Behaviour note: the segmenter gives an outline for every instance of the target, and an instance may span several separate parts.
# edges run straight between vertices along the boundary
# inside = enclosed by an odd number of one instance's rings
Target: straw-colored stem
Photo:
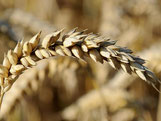
[[[4,94],[5,93],[1,92],[0,101],[0,111],[1,109],[2,102],[4,95]]]

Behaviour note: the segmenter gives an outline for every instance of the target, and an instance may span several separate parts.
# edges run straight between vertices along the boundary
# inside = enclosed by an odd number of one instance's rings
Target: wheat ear
[[[113,68],[117,69],[121,67],[124,71],[130,74],[133,72],[137,74],[139,77],[155,87],[155,86],[159,81],[157,77],[147,68],[143,65],[145,62],[144,60],[138,57],[132,55],[132,51],[129,49],[121,47],[115,45],[116,41],[114,40],[108,39],[98,35],[90,33],[91,34],[85,34],[85,30],[81,31],[82,32],[77,32],[77,27],[69,32],[63,35],[63,36],[60,40],[60,34],[62,33],[63,29],[54,32],[45,36],[41,43],[40,44],[40,39],[41,31],[32,38],[29,41],[25,42],[22,41],[17,43],[17,45],[14,50],[9,50],[5,56],[4,57],[3,63],[0,67],[0,76],[1,96],[1,100],[5,92],[7,92],[11,87],[14,82],[21,73],[28,68],[36,65],[36,61],[53,56],[59,55],[64,56],[72,56],[86,61],[86,58],[90,58],[96,62],[98,62],[102,63],[105,61],[109,62],[109,63]]]

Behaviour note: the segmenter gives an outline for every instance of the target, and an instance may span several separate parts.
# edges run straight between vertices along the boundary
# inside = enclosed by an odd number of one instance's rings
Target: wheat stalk
[[[60,38],[60,34],[62,33],[63,29],[52,33],[45,36],[41,43],[40,42],[40,37],[41,31],[32,38],[29,41],[25,42],[22,41],[17,43],[17,45],[14,50],[9,50],[5,56],[4,57],[3,63],[0,67],[0,73],[1,99],[3,99],[3,95],[9,90],[14,82],[21,73],[25,70],[32,66],[35,66],[37,61],[45,58],[49,58],[49,57],[58,55],[65,56],[72,56],[78,58],[82,60],[87,61],[87,58],[90,58],[96,62],[98,62],[102,63],[105,61],[109,62],[109,63],[113,68],[117,69],[121,67],[124,71],[130,74],[133,72],[137,74],[139,77],[155,87],[155,86],[159,81],[157,77],[147,68],[143,65],[145,62],[144,60],[138,57],[132,55],[132,51],[129,49],[121,47],[115,45],[116,41],[115,40],[111,40],[95,34],[89,33],[91,34],[85,34],[86,29],[80,32],[77,32],[77,27],[69,32],[65,34],[64,34],[62,38]]]

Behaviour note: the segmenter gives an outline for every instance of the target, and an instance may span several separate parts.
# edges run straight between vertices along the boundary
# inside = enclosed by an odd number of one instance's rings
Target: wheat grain
[[[30,40],[24,43],[22,42],[17,44],[17,45],[14,50],[15,51],[9,50],[7,54],[7,57],[4,58],[4,63],[0,67],[0,75],[4,81],[4,83],[1,83],[1,95],[5,95],[4,94],[12,85],[15,80],[15,76],[19,76],[22,71],[28,68],[28,67],[36,65],[36,61],[37,61],[43,58],[46,58],[57,55],[68,56],[73,56],[77,58],[79,58],[86,61],[86,57],[90,58],[96,62],[100,62],[103,63],[103,61],[107,61],[113,68],[117,69],[121,67],[122,67],[124,71],[130,73],[134,72],[135,73],[141,78],[150,84],[155,85],[159,82],[159,81],[155,75],[143,65],[145,62],[144,60],[140,58],[133,55],[132,56],[132,51],[126,48],[120,47],[115,45],[116,41],[104,38],[98,35],[92,34],[84,34],[85,30],[78,32],[74,29],[69,32],[68,33],[63,35],[61,42],[57,40],[60,39],[60,34],[62,33],[63,29],[54,32],[45,36],[45,37],[42,41],[42,43],[38,42],[40,41],[40,37],[41,31],[37,34]],[[12,74],[14,74],[14,78],[13,79]]]

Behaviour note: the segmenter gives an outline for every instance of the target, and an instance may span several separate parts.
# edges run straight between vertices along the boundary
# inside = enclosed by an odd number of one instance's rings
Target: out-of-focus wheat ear
[[[10,69],[11,65],[11,64],[6,54],[4,54],[3,64],[2,65],[6,67],[8,69]]]
[[[16,53],[15,53],[11,50],[9,50],[7,54],[7,56],[9,60],[12,65],[16,65],[18,61],[18,57]]]
[[[22,48],[23,48],[21,43],[19,41],[16,46],[17,47],[15,47],[13,52],[17,54],[17,55],[19,59],[22,55]]]
[[[48,67],[49,69],[49,75],[48,73],[49,77],[51,77],[52,78],[54,74],[55,74],[57,70],[55,69],[57,65],[56,61],[51,61],[53,60],[49,61]]]
[[[26,56],[30,55],[32,51],[32,48],[31,43],[30,43],[27,41],[26,41],[23,46],[23,55]]]
[[[33,37],[29,40],[29,43],[31,43],[32,49],[33,50],[37,47],[40,41],[40,36],[42,31],[41,31],[38,33]]]
[[[56,31],[54,32],[45,36],[42,42],[42,47],[46,49],[47,48],[55,43],[59,38],[61,33],[64,29],[60,29],[62,30]]]
[[[43,81],[44,80],[46,76],[46,72],[45,71],[47,70],[38,70],[37,74],[38,78],[38,80]]]
[[[95,49],[93,49],[89,51],[89,54],[92,59],[96,62],[98,62],[103,63],[103,59],[99,52]]]

